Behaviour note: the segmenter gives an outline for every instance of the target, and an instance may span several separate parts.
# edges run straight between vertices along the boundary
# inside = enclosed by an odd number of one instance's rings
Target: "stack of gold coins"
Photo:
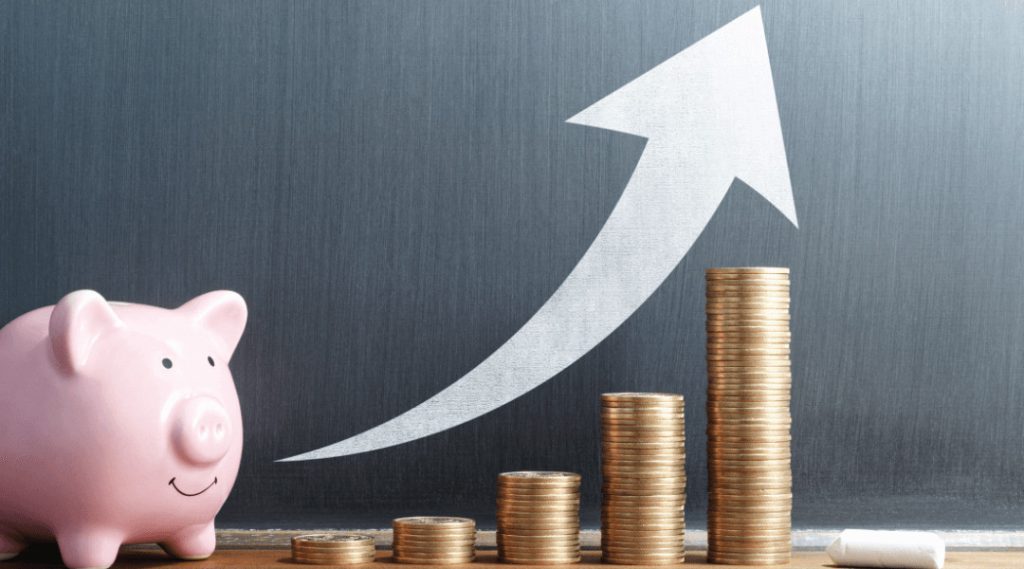
[[[791,512],[792,502],[790,393],[791,389],[789,310],[790,304],[788,268],[710,268],[706,271],[709,392],[708,396],[709,540],[709,560],[717,563],[770,565],[788,563],[791,556]]]
[[[684,400],[683,395],[654,393],[613,393],[602,395],[602,555],[605,562],[621,564],[644,565],[676,564],[684,562],[685,511],[686,490]]]
[[[369,563],[373,562],[375,558],[375,547],[374,538],[368,535],[339,533],[323,533],[297,536],[292,538],[292,561],[299,563],[325,565],[349,565]]]
[[[393,559],[400,563],[443,565],[469,563],[475,560],[476,525],[473,519],[457,517],[436,517],[424,516],[399,518],[393,521]]]
[[[581,476],[574,473],[538,471],[505,472],[498,476],[497,515],[497,531],[496,536],[499,558],[504,562],[522,564],[560,564],[575,563],[580,560],[579,523],[580,488]]]

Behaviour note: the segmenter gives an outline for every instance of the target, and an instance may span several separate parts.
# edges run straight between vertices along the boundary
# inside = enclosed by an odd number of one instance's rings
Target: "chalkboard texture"
[[[587,249],[618,199],[645,144],[639,138],[564,123],[565,119],[753,7],[751,2],[370,0],[329,2],[0,2],[0,316],[4,322],[77,288],[93,288],[114,299],[173,306],[209,289],[234,288],[250,303],[250,325],[232,363],[245,416],[245,451],[240,478],[219,522],[226,527],[386,526],[398,514],[467,513],[493,528],[494,475],[512,468],[566,469],[584,473],[585,525],[598,521],[598,396],[609,390],[668,390],[687,395],[689,523],[702,526],[706,501],[703,268],[736,264],[790,265],[793,279],[795,526],[1012,527],[1024,517],[1024,4],[1009,2],[765,2],[763,12],[800,229],[738,181],[684,262],[628,322],[567,371],[506,407],[448,432],[380,452],[314,462],[274,463],[371,428],[432,396],[488,356],[542,305]]]

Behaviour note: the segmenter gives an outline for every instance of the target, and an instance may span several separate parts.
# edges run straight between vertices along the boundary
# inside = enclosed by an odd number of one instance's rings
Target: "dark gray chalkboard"
[[[768,2],[762,8],[801,229],[738,181],[682,265],[628,322],[567,371],[504,409],[440,435],[376,453],[309,463],[272,462],[353,435],[412,407],[458,378],[498,347],[545,301],[589,246],[623,189],[643,148],[642,139],[563,123],[566,118],[749,9],[751,2],[411,1],[382,2],[0,2],[0,317],[5,321],[78,288],[96,288],[109,298],[169,306],[216,287],[239,290],[251,305],[251,323],[232,364],[245,413],[246,451],[238,484],[221,517],[222,527],[382,526],[399,513],[465,513],[490,526],[496,472],[517,468],[571,469],[585,473],[586,523],[598,520],[598,394],[610,390],[672,390],[688,396],[689,523],[700,526],[706,501],[702,270],[720,264],[780,264],[793,269],[795,514],[796,526],[882,525],[996,527],[1020,525],[1024,512],[1024,4],[1009,2]]]

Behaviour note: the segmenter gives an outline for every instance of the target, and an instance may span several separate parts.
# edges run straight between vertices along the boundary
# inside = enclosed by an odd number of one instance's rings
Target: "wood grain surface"
[[[230,550],[217,552],[209,560],[186,562],[172,560],[160,552],[136,552],[123,553],[112,569],[233,569],[237,568],[266,569],[310,567],[290,561],[290,552],[286,550]],[[945,569],[1010,569],[1024,565],[1024,552],[951,552],[946,559]],[[598,551],[585,551],[582,563],[567,566],[537,565],[513,565],[498,563],[495,551],[480,551],[476,562],[470,565],[475,568],[486,569],[517,567],[615,567],[623,569],[640,569],[640,566],[601,564]],[[814,569],[835,567],[825,553],[795,552],[791,564],[772,566],[781,569]],[[18,567],[29,569],[63,569],[62,565],[52,550],[29,553],[16,561]],[[376,564],[353,566],[338,565],[332,567],[371,567],[383,565],[392,565],[409,569],[429,569],[430,565],[399,564],[392,561],[389,552],[379,552]],[[685,564],[665,567],[686,567],[712,565],[706,561],[704,551],[688,552]],[[754,569],[759,566],[717,565],[739,569]]]
[[[240,477],[218,523],[233,528],[387,527],[393,517],[416,514],[468,514],[493,530],[495,476],[503,470],[541,468],[582,472],[583,526],[599,526],[598,396],[612,390],[670,390],[687,396],[688,523],[700,527],[707,507],[703,268],[727,265],[783,265],[792,267],[794,519],[795,527],[1020,528],[1024,515],[1024,131],[1024,2],[764,0],[763,15],[800,225],[797,229],[739,181],[681,266],[628,322],[561,375],[506,407],[438,436],[374,453],[313,463],[273,462],[369,429],[425,400],[477,365],[527,321],[572,269],[610,215],[644,147],[642,139],[564,123],[567,118],[756,5],[756,1],[604,0],[186,1],[0,2],[0,321],[4,322],[80,288],[93,288],[112,299],[175,306],[208,289],[234,288],[250,302],[250,322],[232,364],[244,411],[245,449]]]

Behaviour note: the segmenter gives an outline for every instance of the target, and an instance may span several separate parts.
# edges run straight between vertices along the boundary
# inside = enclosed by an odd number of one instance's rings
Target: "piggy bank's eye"
[[[213,356],[208,356],[207,360],[210,366],[213,367],[215,366],[215,363],[212,357]]]
[[[162,365],[167,369],[171,369],[173,365],[173,362],[168,358],[164,358],[162,361]]]

